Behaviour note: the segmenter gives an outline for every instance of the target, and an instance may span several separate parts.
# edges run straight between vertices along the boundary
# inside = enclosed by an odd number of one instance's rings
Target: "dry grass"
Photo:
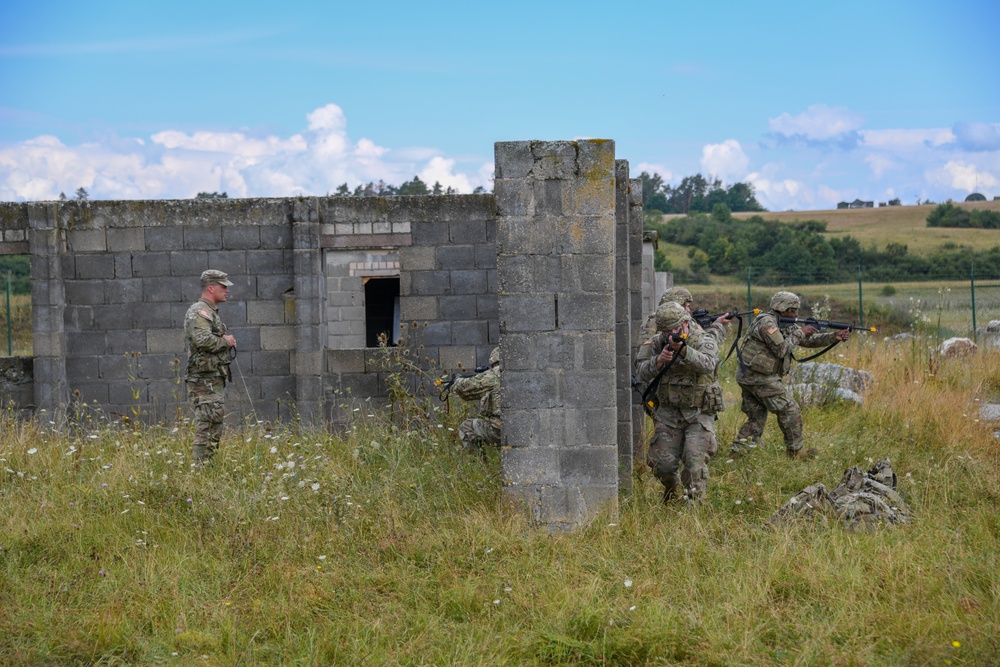
[[[831,353],[831,360],[871,370],[877,379],[865,406],[805,410],[807,444],[821,450],[815,461],[787,461],[772,418],[762,447],[746,459],[727,461],[724,449],[741,422],[732,361],[722,368],[728,408],[717,425],[723,449],[712,462],[708,498],[700,508],[658,504],[658,484],[645,472],[637,473],[634,494],[622,497],[618,516],[602,518],[575,534],[550,536],[500,504],[499,458],[484,461],[460,453],[452,431],[460,414],[432,411],[430,422],[395,423],[366,406],[349,430],[333,433],[288,426],[228,428],[218,466],[201,472],[189,468],[190,426],[140,427],[94,419],[57,424],[0,418],[0,664],[149,664],[636,665],[647,664],[752,665],[986,665],[1000,662],[1000,518],[1000,450],[989,425],[977,420],[980,403],[1000,396],[1000,355],[986,353],[968,362],[938,363],[922,342],[890,348],[857,340]],[[810,483],[836,484],[844,468],[890,456],[916,518],[911,526],[856,534],[835,523],[803,523],[772,529],[766,519],[793,494]]]

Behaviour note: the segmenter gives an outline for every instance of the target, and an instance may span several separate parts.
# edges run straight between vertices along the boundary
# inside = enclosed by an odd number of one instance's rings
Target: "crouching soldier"
[[[699,500],[704,496],[709,475],[708,462],[717,449],[714,427],[715,415],[724,408],[721,387],[717,381],[718,345],[713,335],[691,327],[690,316],[681,304],[670,302],[659,307],[655,315],[655,325],[658,332],[641,346],[636,359],[636,377],[639,382],[647,385],[660,377],[655,393],[653,416],[656,426],[648,454],[648,464],[664,487],[663,499],[665,503],[675,496],[677,472],[683,462],[681,477],[685,496],[688,500]]]
[[[490,353],[488,369],[472,377],[464,378],[456,378],[451,388],[460,398],[470,401],[479,400],[479,417],[466,419],[460,426],[459,434],[465,450],[482,455],[482,444],[499,445],[501,433],[501,419],[498,397],[501,375],[499,347],[495,347]]]

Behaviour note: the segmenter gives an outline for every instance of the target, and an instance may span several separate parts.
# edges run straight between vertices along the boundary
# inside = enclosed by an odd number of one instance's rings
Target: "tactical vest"
[[[659,402],[680,409],[697,408],[703,412],[713,414],[724,409],[722,390],[717,380],[717,370],[710,374],[701,374],[694,369],[677,361],[662,378],[656,392]],[[691,327],[686,344],[697,349],[701,341],[708,335],[700,328],[695,330]],[[665,337],[658,333],[653,339],[651,352],[654,359],[666,344]]]
[[[740,353],[741,363],[749,370],[765,375],[785,374],[790,368],[791,357],[780,359],[774,355],[762,338],[761,330],[764,325],[777,326],[777,320],[771,312],[765,312],[755,318],[743,340]]]
[[[216,311],[208,306],[202,300],[192,305],[189,309],[185,319],[185,331],[188,347],[187,376],[206,375],[221,375],[225,378],[231,378],[230,372],[231,352],[229,346],[217,351],[199,350],[193,338],[194,325],[189,322],[192,317],[205,319],[209,322],[211,333],[219,338],[227,333],[227,328]],[[202,313],[206,313],[210,317],[206,318]]]

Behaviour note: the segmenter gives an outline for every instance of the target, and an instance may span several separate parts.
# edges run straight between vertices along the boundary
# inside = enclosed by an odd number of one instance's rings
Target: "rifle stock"
[[[747,311],[730,311],[714,314],[709,314],[707,309],[698,309],[691,313],[692,318],[703,328],[709,326],[721,317],[725,316],[734,319],[738,319],[746,315],[758,315],[762,311],[759,309],[754,309]]]

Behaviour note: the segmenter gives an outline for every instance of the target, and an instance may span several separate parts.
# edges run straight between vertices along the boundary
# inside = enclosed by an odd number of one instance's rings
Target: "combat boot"
[[[811,449],[786,450],[786,455],[791,459],[812,460],[817,456],[818,452],[815,448],[809,448]]]

